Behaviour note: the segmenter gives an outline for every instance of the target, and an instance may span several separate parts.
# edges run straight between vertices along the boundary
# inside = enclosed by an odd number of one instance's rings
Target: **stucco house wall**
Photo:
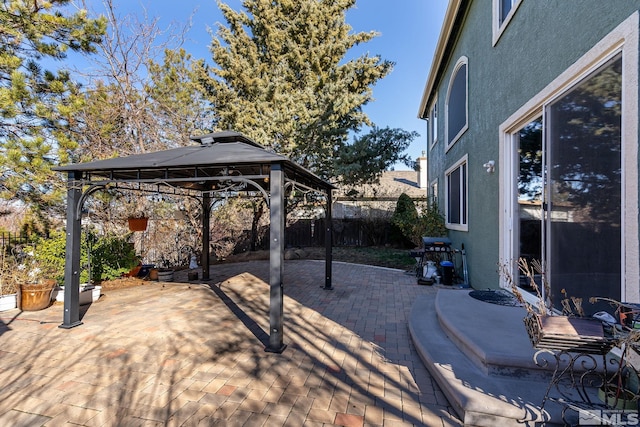
[[[455,246],[465,245],[468,256],[470,283],[477,288],[497,288],[501,282],[496,268],[504,254],[505,224],[500,222],[513,220],[505,215],[505,191],[509,189],[511,176],[504,171],[504,133],[509,122],[516,123],[519,115],[525,117],[528,104],[535,111],[532,100],[553,97],[554,85],[568,84],[571,76],[564,78],[567,82],[557,83],[570,68],[574,75],[579,75],[580,67],[587,68],[599,60],[598,54],[605,55],[608,48],[596,49],[599,44],[624,23],[626,28],[622,33],[627,52],[632,46],[636,54],[625,54],[622,60],[636,62],[622,77],[626,79],[624,96],[632,103],[633,116],[623,116],[624,132],[634,132],[631,139],[638,140],[637,126],[629,126],[629,121],[638,121],[637,44],[633,39],[638,31],[637,13],[640,8],[640,0],[573,0],[515,1],[511,18],[500,34],[496,36],[494,18],[498,0],[451,0],[432,66],[428,78],[419,112],[420,117],[427,119],[435,102],[438,111],[437,144],[427,143],[429,182],[438,184],[433,187],[439,200],[445,200],[445,172],[462,159],[467,159],[468,188],[468,217],[466,230],[450,230],[450,236]],[[447,93],[452,75],[460,58],[465,58],[467,65],[467,128],[457,142],[446,148],[445,117]],[[637,152],[629,152],[633,158],[625,160],[627,166],[635,164],[636,172],[632,176],[636,194],[626,199],[623,215],[627,219],[626,230],[636,234],[631,238],[625,237],[625,244],[631,257],[638,253],[637,206],[638,195]],[[638,259],[627,262],[623,272],[625,282],[637,284],[622,290],[626,300],[638,298]],[[489,174],[484,165],[492,159],[495,163],[495,171]],[[635,86],[629,84],[629,78],[636,81]],[[629,87],[635,92],[629,97]],[[625,188],[627,197],[632,192]]]

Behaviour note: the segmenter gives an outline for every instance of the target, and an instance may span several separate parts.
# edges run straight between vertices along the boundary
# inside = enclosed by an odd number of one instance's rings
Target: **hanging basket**
[[[130,217],[129,219],[128,217],[128,222],[129,230],[132,231],[144,231],[147,229],[148,219],[147,217],[138,218],[134,218]]]

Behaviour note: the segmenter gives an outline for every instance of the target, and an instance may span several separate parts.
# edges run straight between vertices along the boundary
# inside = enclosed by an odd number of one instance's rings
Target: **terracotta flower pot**
[[[20,292],[18,293],[19,299],[19,308],[24,311],[36,311],[44,309],[50,305],[51,301],[52,292],[56,284],[55,280],[45,280],[38,283],[20,284]]]
[[[128,222],[129,230],[132,231],[144,231],[147,229],[148,219],[147,217],[143,217],[141,218],[128,218]]]

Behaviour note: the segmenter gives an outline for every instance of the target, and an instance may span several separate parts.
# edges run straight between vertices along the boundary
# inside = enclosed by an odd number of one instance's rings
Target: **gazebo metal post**
[[[202,265],[202,280],[210,280],[210,225],[211,203],[211,197],[208,191],[203,193],[202,208],[202,257],[201,261]]]
[[[270,175],[270,270],[269,276],[270,290],[270,308],[269,317],[270,321],[269,344],[265,350],[269,352],[280,353],[287,347],[283,342],[283,298],[284,294],[282,281],[284,260],[284,172],[281,164],[271,164]]]
[[[331,189],[328,189],[327,194],[327,202],[325,224],[325,247],[326,251],[325,258],[325,283],[324,290],[333,290],[332,281],[332,194]]]
[[[65,285],[64,294],[64,305],[63,322],[59,327],[69,329],[81,325],[79,308],[80,264],[81,242],[81,212],[80,205],[82,197],[81,178],[81,172],[76,171],[72,171],[68,173],[67,194],[67,210],[66,243],[65,268],[64,281]]]

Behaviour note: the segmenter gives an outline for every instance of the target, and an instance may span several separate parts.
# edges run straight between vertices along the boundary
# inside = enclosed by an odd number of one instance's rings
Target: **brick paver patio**
[[[324,261],[287,261],[285,265],[285,350],[281,355],[263,352],[268,339],[268,262],[258,261],[212,267],[210,283],[157,283],[109,292],[85,310],[83,325],[67,331],[57,327],[62,321],[62,304],[37,312],[0,312],[0,426],[210,426],[214,425],[245,426],[310,426],[331,425],[354,426],[449,426],[460,425],[436,383],[421,362],[408,337],[407,318],[412,303],[418,295],[435,294],[434,288],[416,285],[413,277],[400,271],[334,262],[333,292],[322,289],[324,281]]]

